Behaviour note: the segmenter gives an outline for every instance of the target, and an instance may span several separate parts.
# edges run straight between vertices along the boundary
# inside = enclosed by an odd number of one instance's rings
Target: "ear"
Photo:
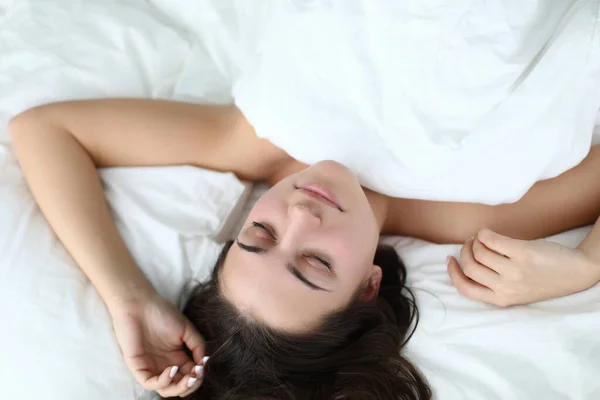
[[[374,301],[377,297],[379,293],[380,286],[382,278],[382,270],[377,264],[372,266],[371,274],[358,300],[365,301]]]

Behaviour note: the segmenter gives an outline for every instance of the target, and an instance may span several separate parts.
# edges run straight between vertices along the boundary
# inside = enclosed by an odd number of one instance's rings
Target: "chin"
[[[336,161],[332,160],[325,160],[317,163],[313,165],[314,168],[325,173],[330,176],[335,175],[351,176],[356,179],[354,175],[351,170],[344,165]]]

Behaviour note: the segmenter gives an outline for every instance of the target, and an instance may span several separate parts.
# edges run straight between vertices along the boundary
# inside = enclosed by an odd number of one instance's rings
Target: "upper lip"
[[[323,196],[319,193],[300,187],[296,187],[296,189],[309,196],[333,208],[335,208],[340,211],[343,211],[340,206],[335,203],[329,199]]]

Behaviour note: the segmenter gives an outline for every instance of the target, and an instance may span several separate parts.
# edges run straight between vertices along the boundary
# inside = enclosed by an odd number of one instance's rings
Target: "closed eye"
[[[309,259],[312,259],[316,261],[322,265],[330,271],[332,271],[332,268],[331,263],[325,260],[319,256],[314,254],[307,254],[305,257]]]
[[[252,223],[253,227],[259,228],[269,235],[273,240],[276,240],[277,239],[276,234],[272,228],[271,227],[259,222],[253,221]]]
[[[253,221],[252,226],[260,229],[269,235],[272,239],[276,241],[277,237],[275,232],[273,228],[267,224],[261,222]],[[330,271],[334,270],[333,269],[332,264],[328,261],[323,256],[313,253],[309,253],[304,257],[315,260],[321,264]],[[260,248],[254,247],[253,250],[261,250]],[[260,252],[258,251],[252,251],[255,252]]]
[[[321,291],[325,291],[330,292],[330,290],[321,287],[313,283],[309,280],[292,264],[287,264],[286,267],[287,270],[302,283],[314,290]],[[259,247],[251,246],[241,243],[239,239],[235,241],[239,248],[247,252],[259,254],[263,254],[267,252],[267,250]]]

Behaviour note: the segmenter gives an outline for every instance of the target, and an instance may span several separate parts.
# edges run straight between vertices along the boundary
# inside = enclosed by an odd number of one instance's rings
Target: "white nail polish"
[[[197,377],[198,378],[202,378],[203,374],[203,369],[205,369],[201,366],[196,366],[195,369],[195,373]]]
[[[449,264],[451,260],[451,256],[447,256],[446,259],[446,264]]]
[[[189,389],[190,388],[193,387],[197,380],[197,378],[195,378],[191,377],[188,381],[187,385]]]
[[[203,356],[203,364],[204,364],[209,360],[209,356],[205,356],[204,358]]]
[[[177,374],[179,367],[177,366],[173,366],[171,370],[169,375],[170,377],[171,378],[172,378]]]

